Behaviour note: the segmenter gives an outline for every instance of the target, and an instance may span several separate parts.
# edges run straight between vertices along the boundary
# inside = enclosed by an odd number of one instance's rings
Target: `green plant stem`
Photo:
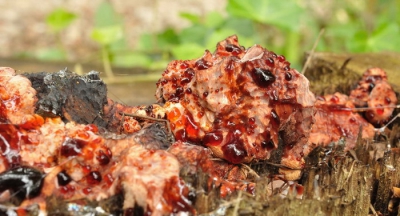
[[[111,67],[111,63],[110,61],[109,54],[108,50],[106,46],[102,46],[102,59],[104,70],[106,74],[107,77],[111,80],[115,79],[114,78],[114,75]]]
[[[300,40],[301,36],[300,36],[299,32],[289,30],[286,37],[285,49],[284,52],[286,56],[286,60],[287,59],[290,61],[288,62],[293,62],[296,64],[298,64],[299,60]],[[293,65],[296,67],[299,65]]]

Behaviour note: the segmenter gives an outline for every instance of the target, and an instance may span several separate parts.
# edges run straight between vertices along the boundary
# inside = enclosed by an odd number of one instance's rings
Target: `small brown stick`
[[[309,56],[306,61],[301,72],[301,74],[303,74],[304,75],[307,68],[311,60],[311,58],[312,58],[317,45],[319,42],[320,38],[324,32],[325,29],[321,29],[315,42],[309,55]]]
[[[383,133],[387,126],[391,124],[393,122],[398,118],[400,117],[400,113],[397,114],[397,115],[390,120],[387,124],[380,128],[374,129],[377,131],[375,132],[382,133]],[[398,106],[396,107],[397,109],[400,105],[396,105]]]
[[[371,203],[370,203],[369,207],[372,212],[374,216],[378,216],[378,215]]]
[[[135,118],[145,119],[154,121],[166,123],[164,124],[166,125],[168,134],[171,135],[172,142],[175,142],[174,136],[173,136],[169,121],[165,119],[161,119],[147,116],[139,115],[135,114],[127,113],[120,112],[119,114],[123,116],[121,117],[124,118],[124,116],[127,116]]]
[[[238,196],[234,201],[234,205],[233,208],[234,206],[233,212],[233,216],[236,216],[240,214],[238,214],[240,203],[242,200],[242,191],[240,190],[239,189]]]
[[[391,108],[400,108],[400,105],[391,105],[393,106],[388,106],[372,107],[368,107],[352,108],[339,108],[339,110],[348,111],[358,112],[362,112],[374,109]]]
[[[358,160],[354,160],[351,166],[350,171],[349,171],[347,176],[345,180],[345,183],[347,183],[353,173],[353,169],[355,164],[357,161]]]
[[[247,165],[242,163],[243,164],[239,164],[240,166],[246,169],[248,170],[246,171],[250,172],[248,173],[256,177],[257,178],[261,177],[251,168],[251,167]]]
[[[279,164],[268,162],[264,162],[262,163],[266,164],[280,168],[284,168],[292,170],[304,170],[301,168],[293,168],[289,167]]]

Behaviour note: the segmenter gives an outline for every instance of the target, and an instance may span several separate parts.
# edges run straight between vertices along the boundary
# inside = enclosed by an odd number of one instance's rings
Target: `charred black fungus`
[[[102,118],[104,104],[107,104],[107,89],[105,83],[101,80],[98,72],[92,71],[86,75],[80,76],[66,69],[53,73],[44,72],[36,73],[28,73],[24,74],[31,82],[33,87],[37,92],[38,101],[36,104],[36,113],[45,117],[51,117],[60,116],[67,121],[74,121],[83,124],[95,124],[99,126],[106,126],[106,122]]]
[[[30,167],[23,166],[19,167],[16,167],[8,170],[0,174],[0,193],[6,190],[10,190],[15,196],[21,200],[28,198],[32,198],[39,195],[43,184],[44,174],[37,170]]]

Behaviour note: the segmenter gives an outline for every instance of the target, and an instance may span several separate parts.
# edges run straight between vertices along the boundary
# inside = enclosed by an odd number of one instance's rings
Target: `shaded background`
[[[17,0],[0,0],[1,11],[0,16],[0,65],[13,67],[20,72],[29,71],[57,71],[66,67],[79,73],[84,73],[93,70],[99,71],[108,84],[110,97],[127,104],[148,104],[154,102],[155,83],[168,62],[174,59],[200,58],[206,48],[213,51],[217,42],[232,34],[237,34],[241,44],[247,47],[257,43],[279,54],[285,55],[295,69],[301,70],[303,53],[311,49],[321,29],[325,29],[315,51],[341,52],[352,52],[352,53],[385,51],[400,52],[400,1],[392,0],[329,0],[325,1],[313,0],[296,0],[286,1],[264,0],[223,0],[218,2],[210,0],[137,0],[133,1],[113,0],[108,1],[102,0],[81,1],[77,0],[51,0],[44,2]]]

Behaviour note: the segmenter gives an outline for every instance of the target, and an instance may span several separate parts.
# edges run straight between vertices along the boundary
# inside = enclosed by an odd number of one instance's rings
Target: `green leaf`
[[[209,28],[217,28],[223,24],[225,20],[223,16],[219,13],[214,11],[210,12],[209,12],[205,18],[204,25]]]
[[[151,58],[148,56],[144,54],[136,52],[129,52],[127,53],[119,54],[115,54],[113,57],[112,61],[114,65],[122,67],[142,67],[146,68],[150,66],[152,62]]]
[[[123,36],[122,38],[113,42],[109,44],[108,48],[111,53],[120,52],[122,50],[123,52],[129,49],[129,46],[127,42]]]
[[[179,35],[180,41],[182,43],[196,43],[202,45],[204,45],[205,41],[207,36],[211,30],[204,26],[200,25],[194,25],[187,28],[183,29]]]
[[[156,35],[148,34],[142,34],[139,40],[138,47],[139,50],[145,50],[149,51],[154,50],[168,50],[173,46],[180,43],[179,42],[179,38],[176,32],[171,28],[169,28],[164,31]]]
[[[200,20],[200,16],[192,13],[183,12],[179,14],[180,17],[185,19],[189,21],[193,24],[199,24],[201,19]]]
[[[347,45],[350,51],[355,52],[367,52],[390,51],[400,51],[400,26],[396,23],[383,23],[370,34],[365,30],[361,30],[355,34],[352,39],[348,41]]]
[[[76,19],[76,15],[64,9],[60,8],[53,11],[48,15],[46,19],[46,23],[53,31],[58,32],[64,29],[69,25]]]
[[[153,38],[154,37],[153,35],[148,33],[145,33],[140,36],[137,47],[138,50],[154,50],[155,48]]]
[[[119,25],[113,25],[115,26],[100,27],[93,30],[91,35],[92,39],[104,46],[109,45],[114,42],[115,42],[123,37],[123,31],[121,26]]]
[[[204,47],[198,44],[194,43],[184,43],[186,44],[181,44],[176,46],[171,49],[172,53],[176,59],[193,59],[198,58],[202,56],[204,52]]]
[[[234,29],[237,34],[242,35],[248,37],[257,37],[257,33],[255,30],[254,26],[254,22],[248,19],[239,18],[233,17],[229,17],[224,24],[223,28],[232,29]]]
[[[366,48],[368,38],[368,34],[365,30],[361,30],[357,32],[356,32],[352,38],[347,41],[346,45],[349,51],[354,52],[366,52],[367,50],[367,46]]]
[[[176,32],[171,28],[169,28],[157,35],[157,45],[159,49],[169,49],[170,47],[175,45],[179,43],[179,38]]]
[[[394,23],[384,23],[377,28],[373,33],[372,36],[368,38],[367,43],[367,47],[368,51],[374,51],[372,52],[381,51],[400,51],[400,28],[398,24],[393,22]]]
[[[117,25],[119,24],[122,25],[122,23],[121,19],[117,13],[115,11],[110,1],[103,1],[98,7],[95,13],[94,18],[95,26],[98,27],[103,27]]]
[[[50,48],[46,49],[42,49],[37,52],[35,56],[38,59],[44,61],[59,61],[66,60],[67,57],[65,52],[61,49],[55,48]]]
[[[307,13],[299,6],[295,0],[280,1],[268,0],[228,0],[227,10],[231,15],[239,17],[247,18],[260,23],[279,26],[293,31],[298,31],[301,24],[308,17]]]

